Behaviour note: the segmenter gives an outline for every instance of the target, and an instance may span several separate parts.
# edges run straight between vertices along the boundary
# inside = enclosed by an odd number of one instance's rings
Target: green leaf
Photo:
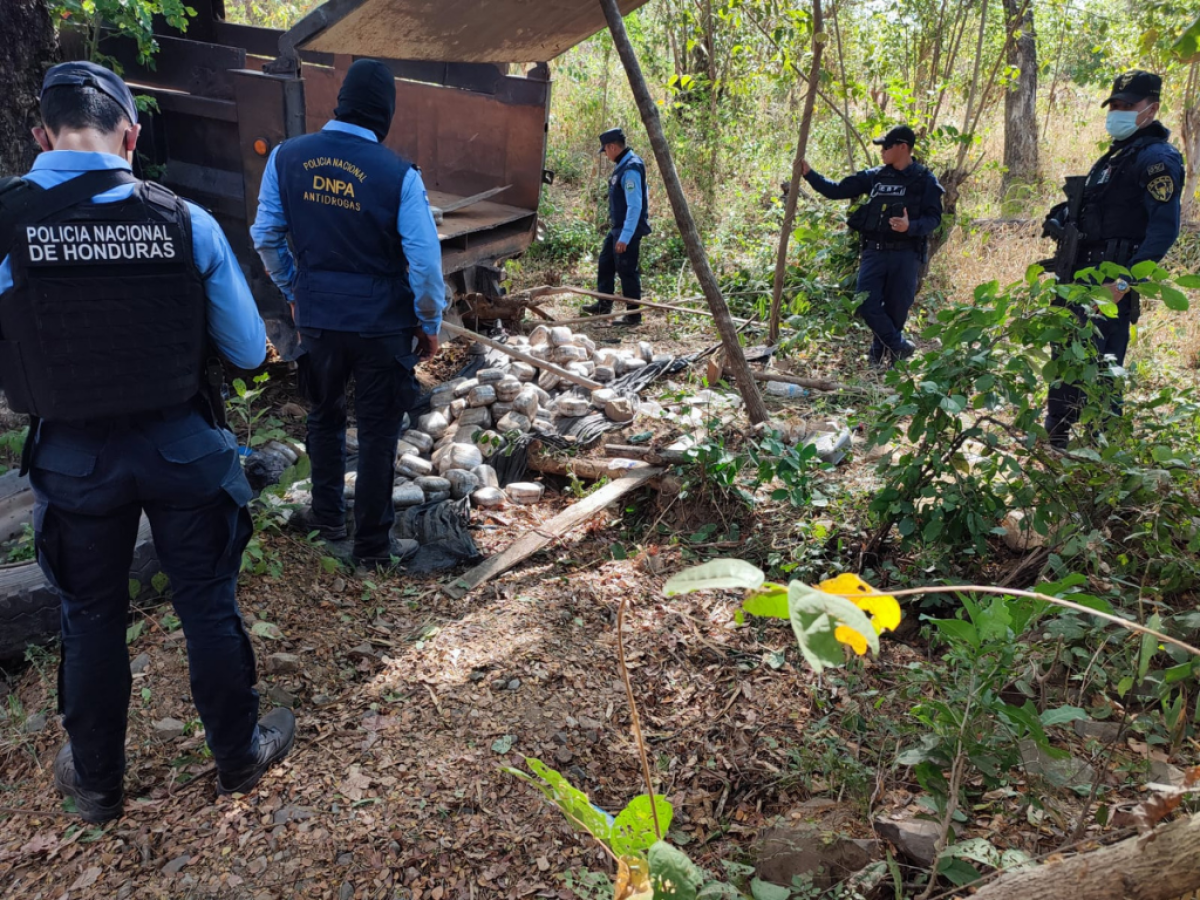
[[[646,795],[639,795],[632,800],[616,817],[611,830],[611,848],[617,856],[642,855],[659,839],[654,827],[650,798]],[[673,817],[673,808],[663,795],[655,795],[653,807],[657,810],[659,827],[662,833],[666,834],[670,827]]]
[[[753,594],[744,601],[742,608],[745,612],[755,616],[785,619],[790,618],[788,595],[787,589],[780,585],[770,585],[768,589]]]
[[[504,771],[538,788],[550,802],[557,806],[571,825],[578,830],[588,832],[607,845],[611,841],[612,820],[610,816],[593,806],[588,796],[574,786],[562,775],[535,758],[525,757],[526,764],[540,777],[534,778],[519,770],[509,767],[502,767]]]
[[[491,749],[495,752],[502,755],[508,753],[512,748],[515,742],[515,736],[511,735],[505,735],[492,742]]]
[[[655,900],[695,900],[699,887],[706,880],[703,873],[683,852],[660,840],[650,848],[648,855],[650,878]]]
[[[1179,287],[1187,289],[1200,289],[1200,275],[1184,275],[1175,279],[1175,284]]]
[[[131,600],[136,600],[140,594],[142,589],[142,585],[140,581],[136,579],[129,579],[128,586],[129,595]]]
[[[672,596],[702,590],[737,589],[754,590],[762,586],[766,578],[761,570],[744,561],[736,559],[716,559],[702,565],[685,570],[671,577],[663,587],[664,596]]]
[[[937,868],[939,874],[945,877],[955,885],[960,887],[971,883],[981,878],[981,873],[973,866],[964,860],[952,857],[940,859]]]
[[[826,667],[843,665],[845,661],[843,646],[834,636],[836,627],[841,623],[862,635],[873,652],[878,653],[879,647],[878,637],[868,617],[856,606],[847,599],[823,592],[799,582],[789,584],[789,609],[792,626],[802,654],[818,674]]]
[[[139,638],[144,631],[145,625],[145,620],[140,620],[128,627],[126,631],[126,641],[127,645],[131,644]]]
[[[789,900],[791,893],[791,889],[758,879],[754,878],[750,883],[751,894],[754,900]]]
[[[165,594],[169,587],[169,577],[163,572],[157,572],[152,576],[151,583],[154,590],[159,594]]]
[[[272,623],[264,621],[256,621],[251,628],[251,632],[253,635],[272,640],[282,640],[284,636],[278,626]]]
[[[965,642],[977,650],[981,648],[982,644],[977,631],[973,625],[965,621],[954,619],[946,619],[938,620],[930,620],[943,636],[952,641],[960,641]]]
[[[1189,301],[1186,295],[1175,288],[1162,284],[1161,289],[1160,297],[1164,304],[1170,309],[1176,311],[1186,311],[1189,307]]]
[[[1088,716],[1084,709],[1075,706],[1065,705],[1060,707],[1043,711],[1039,717],[1042,725],[1048,727],[1059,725],[1065,725],[1078,720],[1086,720]]]
[[[744,900],[744,894],[732,885],[726,882],[710,882],[703,887],[696,896],[696,900]]]
[[[1144,681],[1149,670],[1151,662],[1158,649],[1158,640],[1151,635],[1142,634],[1139,653],[1137,681]],[[1155,612],[1146,623],[1146,627],[1155,631],[1161,630],[1161,616]]]

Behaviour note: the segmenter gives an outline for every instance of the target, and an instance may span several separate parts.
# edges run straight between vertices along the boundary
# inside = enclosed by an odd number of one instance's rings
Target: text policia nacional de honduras
[[[178,229],[170,225],[152,223],[106,224],[70,224],[27,227],[25,236],[28,247],[28,262],[33,265],[94,262],[172,260],[177,254]]]

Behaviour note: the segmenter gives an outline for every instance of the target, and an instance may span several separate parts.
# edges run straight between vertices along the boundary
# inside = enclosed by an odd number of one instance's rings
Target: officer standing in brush
[[[598,262],[597,292],[612,295],[619,276],[623,296],[629,300],[641,300],[640,263],[641,238],[651,233],[648,217],[648,195],[645,164],[641,158],[627,147],[625,135],[619,127],[600,134],[600,151],[615,165],[609,180],[608,196],[610,225]],[[581,309],[586,315],[605,315],[612,311],[612,300],[601,299]],[[642,321],[638,303],[625,303],[629,314],[617,320],[619,325],[639,325]]]
[[[861,234],[861,259],[856,292],[866,295],[857,311],[875,335],[868,358],[873,366],[888,366],[915,353],[916,347],[902,332],[915,298],[921,265],[927,260],[927,239],[941,223],[943,189],[932,172],[912,158],[916,135],[908,125],[898,125],[872,143],[882,146],[882,166],[858,172],[836,183],[815,172],[805,160],[801,170],[809,186],[828,199],[841,200],[867,195],[868,201],[853,211],[847,225]]]
[[[1051,263],[1060,282],[1071,282],[1078,271],[1108,262],[1130,269],[1141,261],[1161,262],[1180,233],[1183,162],[1181,155],[1169,142],[1170,132],[1158,120],[1162,79],[1149,71],[1133,70],[1119,75],[1102,106],[1109,106],[1105,128],[1113,140],[1111,147],[1093,166],[1087,176],[1068,177],[1065,189],[1069,199],[1053,208],[1046,219],[1044,235],[1058,239],[1058,252]],[[1093,316],[1093,339],[1099,358],[1111,357],[1116,366],[1123,366],[1130,339],[1130,325],[1139,322],[1140,298],[1124,275],[1105,283],[1117,310],[1117,317]],[[1084,393],[1077,385],[1061,382],[1050,386],[1045,426],[1053,446],[1065,448],[1084,401]],[[1119,398],[1114,398],[1114,408],[1119,410]]]
[[[205,381],[210,342],[239,368],[256,368],[265,357],[265,329],[233,251],[210,214],[158,185],[133,178],[130,164],[141,128],[132,94],[115,74],[91,62],[69,62],[51,68],[45,76],[35,137],[43,152],[25,177],[0,181],[0,372],[11,409],[32,415],[24,459],[38,503],[35,515],[37,560],[61,597],[62,650],[57,699],[69,740],[53,762],[54,784],[87,822],[103,823],[123,814],[126,728],[131,679],[126,633],[129,599],[128,578],[142,512],[147,515],[187,643],[192,692],[217,769],[219,793],[245,793],[292,747],[296,720],[287,709],[274,709],[259,721],[254,655],[234,596],[243,552],[252,533],[248,487],[233,435],[225,429],[219,377]]]
[[[348,382],[354,377],[359,446],[354,512],[354,559],[363,565],[386,567],[415,553],[416,542],[392,539],[394,466],[402,419],[419,397],[414,371],[419,359],[436,355],[445,295],[439,239],[418,168],[382,144],[392,125],[396,96],[394,76],[383,62],[361,58],[351,65],[339,93],[335,116],[321,131],[286,141],[271,153],[262,182],[257,217],[250,234],[269,274],[291,305],[302,343],[298,367],[300,387],[309,404],[307,447],[312,462],[313,502],[310,510],[297,511],[290,524],[302,531],[317,531],[324,540],[339,541],[347,537],[344,493]]]

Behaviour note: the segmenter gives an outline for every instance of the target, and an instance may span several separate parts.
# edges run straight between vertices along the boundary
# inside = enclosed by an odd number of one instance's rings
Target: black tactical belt
[[[862,243],[862,248],[876,251],[909,250],[917,251],[921,245],[916,241],[881,241],[868,239],[864,239]]]

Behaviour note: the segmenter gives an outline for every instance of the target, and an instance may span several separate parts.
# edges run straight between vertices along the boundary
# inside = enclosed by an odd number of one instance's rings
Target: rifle
[[[1062,212],[1064,218],[1060,220],[1061,234],[1056,236],[1058,243],[1057,251],[1053,259],[1053,271],[1060,282],[1067,283],[1073,280],[1077,267],[1080,247],[1087,238],[1078,228],[1082,210],[1084,188],[1087,176],[1068,176],[1063,189],[1067,199]]]

